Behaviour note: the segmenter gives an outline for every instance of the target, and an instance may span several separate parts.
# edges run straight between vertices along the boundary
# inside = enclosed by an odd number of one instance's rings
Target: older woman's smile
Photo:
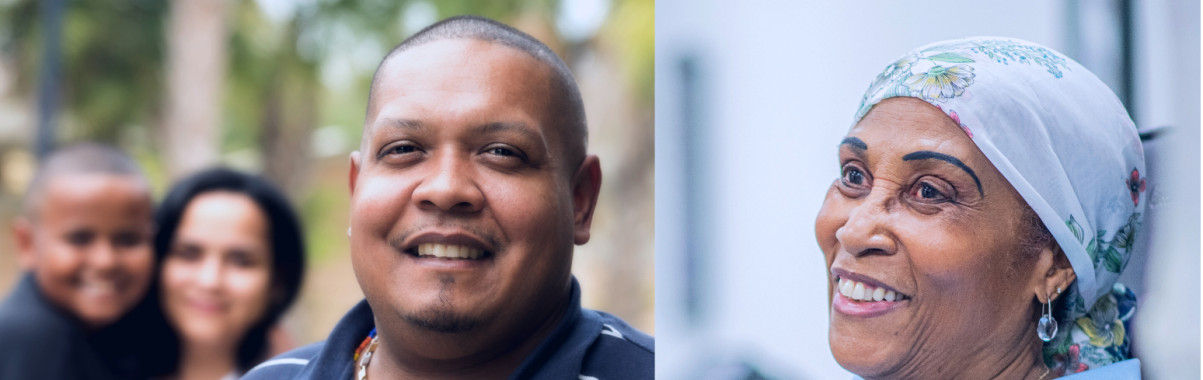
[[[853,273],[840,268],[832,268],[832,274],[835,292],[832,296],[832,306],[837,312],[855,317],[875,317],[900,308],[907,304],[911,297],[877,280],[867,276]]]

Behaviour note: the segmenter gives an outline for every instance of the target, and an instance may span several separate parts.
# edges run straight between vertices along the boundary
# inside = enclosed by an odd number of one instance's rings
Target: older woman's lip
[[[835,286],[838,286],[838,279],[842,278],[866,284],[878,288],[882,288],[888,291],[892,291],[901,296],[909,298],[910,296],[899,291],[869,276],[861,274],[854,273],[845,269],[837,267],[831,267],[832,280]]]
[[[860,302],[848,298],[837,292],[834,296],[832,302],[832,308],[837,312],[841,314],[854,317],[867,318],[883,315],[902,307],[908,303],[909,299],[890,301]]]

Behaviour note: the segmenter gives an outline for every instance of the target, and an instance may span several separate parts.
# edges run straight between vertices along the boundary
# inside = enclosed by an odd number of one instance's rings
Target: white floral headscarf
[[[1145,204],[1144,156],[1137,130],[1120,101],[1102,81],[1076,62],[1048,48],[1023,40],[989,37],[976,37],[930,44],[909,53],[888,66],[870,85],[856,114],[854,125],[877,103],[891,97],[915,97],[933,104],[957,123],[1042,220],[1068,258],[1078,278],[1061,303],[1058,334],[1045,345],[1045,361],[1058,374],[1079,372],[1128,358],[1129,339],[1125,339],[1126,324],[1135,308],[1135,296],[1116,280],[1130,258]]]

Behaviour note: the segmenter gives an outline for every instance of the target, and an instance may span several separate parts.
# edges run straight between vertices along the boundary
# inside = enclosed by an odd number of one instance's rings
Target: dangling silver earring
[[[351,237],[351,231],[352,231],[351,227],[348,227],[347,232],[347,236],[350,237]]]
[[[1043,342],[1048,342],[1056,335],[1058,328],[1056,320],[1053,317],[1051,313],[1051,305],[1052,299],[1050,295],[1047,303],[1044,304],[1042,308],[1042,315],[1038,323],[1037,330],[1038,335]]]

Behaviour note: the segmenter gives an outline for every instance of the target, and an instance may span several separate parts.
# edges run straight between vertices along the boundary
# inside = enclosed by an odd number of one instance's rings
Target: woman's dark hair
[[[157,230],[153,243],[156,260],[155,281],[149,296],[151,302],[157,303],[160,295],[159,279],[164,259],[170,251],[182,216],[193,199],[202,194],[213,192],[231,192],[247,196],[255,203],[267,219],[272,259],[268,307],[262,319],[253,325],[240,342],[237,354],[237,368],[244,373],[266,358],[268,352],[267,333],[296,298],[303,276],[305,256],[302,230],[298,219],[285,196],[266,179],[225,168],[213,168],[196,173],[179,181],[164,198],[155,215]],[[156,355],[160,362],[156,371],[165,374],[174,373],[178,367],[180,342],[177,334],[169,327],[159,333],[164,334],[163,351]]]

